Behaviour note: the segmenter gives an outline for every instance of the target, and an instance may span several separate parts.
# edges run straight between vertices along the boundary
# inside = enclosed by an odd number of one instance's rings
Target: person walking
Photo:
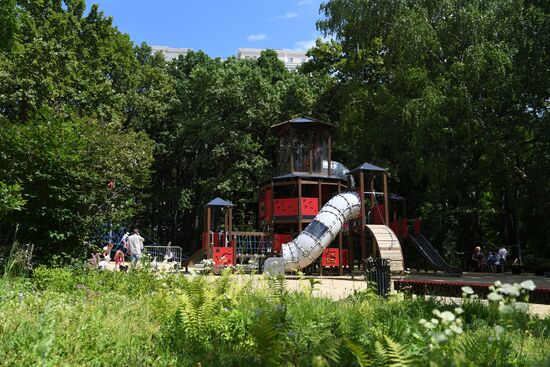
[[[480,246],[476,246],[472,255],[472,260],[474,261],[475,265],[475,271],[479,271],[479,272],[483,271],[485,258],[482,252],[481,253],[481,248]]]
[[[133,234],[129,236],[127,240],[128,246],[128,254],[133,265],[138,263],[141,259],[141,251],[143,250],[143,246],[144,238],[139,235],[139,231],[136,227],[133,232]]]

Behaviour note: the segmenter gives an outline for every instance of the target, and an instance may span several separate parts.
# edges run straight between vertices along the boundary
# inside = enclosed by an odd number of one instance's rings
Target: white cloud
[[[302,0],[298,2],[298,6],[309,5],[307,4],[312,4],[312,0]]]
[[[297,42],[294,44],[294,48],[295,50],[306,51],[310,48],[314,46],[315,46],[315,39],[313,39],[311,40],[301,41]]]
[[[293,18],[298,17],[298,14],[294,12],[290,11],[286,13],[287,14],[276,16],[271,18],[271,20],[282,20],[289,19]]]
[[[253,35],[249,35],[247,38],[248,41],[256,42],[259,41],[266,39],[266,35],[264,34],[251,34]]]

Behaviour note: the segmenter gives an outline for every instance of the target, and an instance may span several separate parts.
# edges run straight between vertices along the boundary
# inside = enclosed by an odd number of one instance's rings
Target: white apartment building
[[[300,51],[284,49],[273,49],[277,54],[279,59],[283,62],[288,70],[294,70],[304,62],[309,61],[305,51]],[[237,56],[238,59],[257,59],[261,54],[264,49],[254,48],[239,48]]]
[[[164,46],[151,46],[152,52],[154,54],[157,52],[161,52],[163,55],[166,61],[169,61],[175,59],[180,55],[184,55],[189,51],[192,49],[188,48],[180,48]]]

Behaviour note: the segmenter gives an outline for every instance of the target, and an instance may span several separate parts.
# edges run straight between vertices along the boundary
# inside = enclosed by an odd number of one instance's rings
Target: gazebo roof
[[[219,197],[216,197],[216,198],[212,200],[208,203],[207,202],[206,207],[233,207],[234,205],[234,204]]]
[[[392,193],[389,193],[388,198],[389,200],[398,201],[404,200],[405,198],[396,194]]]
[[[301,127],[320,127],[332,130],[336,129],[336,126],[334,124],[306,117],[297,117],[292,119],[278,123],[272,126],[271,127],[274,132],[277,133],[284,129],[284,128],[288,126]]]
[[[359,166],[350,171],[350,173],[353,173],[361,171],[376,172],[386,172],[386,169],[374,165],[370,163],[365,162]]]

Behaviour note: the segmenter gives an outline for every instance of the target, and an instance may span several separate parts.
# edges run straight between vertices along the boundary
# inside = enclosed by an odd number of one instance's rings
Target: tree
[[[3,27],[0,42],[0,153],[1,211],[20,209],[0,218],[0,246],[8,244],[14,225],[19,224],[18,240],[34,244],[38,262],[63,251],[85,255],[85,245],[100,225],[107,223],[125,223],[143,207],[144,191],[149,185],[152,143],[145,133],[135,133],[132,126],[164,112],[165,106],[154,106],[154,90],[147,88],[148,70],[140,67],[136,54],[144,53],[139,49],[135,50],[128,36],[118,31],[95,4],[85,16],[85,4],[82,0],[50,1],[2,1],[0,12]],[[111,191],[107,184],[110,180],[116,185]]]
[[[305,71],[328,70],[339,81],[336,101],[340,107],[339,134],[336,152],[356,163],[367,160],[390,167],[394,185],[409,198],[409,207],[425,215],[432,234],[452,253],[456,248],[466,250],[479,241],[495,246],[502,244],[517,246],[519,237],[524,237],[528,245],[540,252],[548,250],[543,246],[550,238],[540,231],[533,235],[533,209],[541,214],[548,201],[532,202],[528,188],[543,195],[548,188],[546,159],[538,159],[548,139],[541,127],[547,119],[549,95],[548,84],[548,35],[544,30],[550,23],[547,7],[537,2],[519,0],[501,1],[449,1],[332,0],[320,6],[325,18],[318,22],[318,28],[336,41],[320,43],[309,53],[315,57]]]

